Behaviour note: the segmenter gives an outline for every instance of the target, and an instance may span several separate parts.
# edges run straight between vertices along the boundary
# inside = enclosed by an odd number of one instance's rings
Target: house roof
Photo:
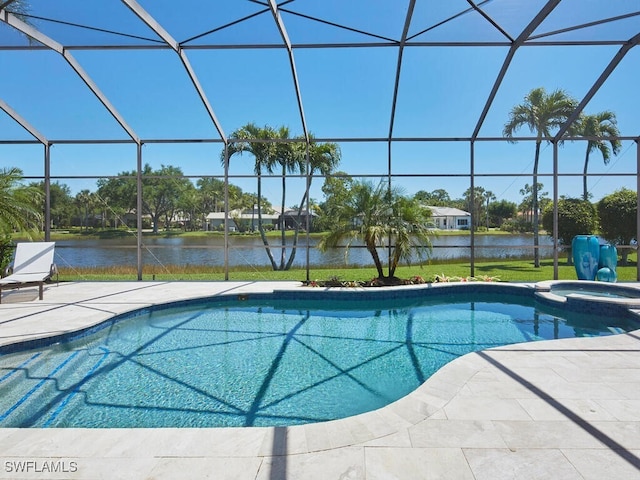
[[[432,212],[432,217],[451,217],[470,216],[470,213],[456,208],[450,207],[428,206],[428,207]]]
[[[229,213],[229,218],[237,218],[251,220],[252,218],[256,220],[258,219],[257,213],[253,214],[249,209],[249,213],[242,213],[238,210],[234,210]],[[225,216],[225,212],[210,212],[206,217],[207,220],[224,220]],[[281,216],[277,213],[269,214],[263,212],[261,216],[263,220],[276,220]]]
[[[250,209],[242,211],[235,209],[230,212],[230,217],[246,219],[257,218],[257,210],[254,212]],[[262,213],[262,219],[275,220],[280,218],[279,208],[273,207],[274,213]],[[224,220],[225,212],[211,212],[205,217],[209,220]],[[292,217],[297,216],[298,210],[296,209],[285,209],[284,215],[287,217]],[[318,216],[312,210],[311,212],[311,216]],[[302,217],[306,214],[305,210],[302,211]]]

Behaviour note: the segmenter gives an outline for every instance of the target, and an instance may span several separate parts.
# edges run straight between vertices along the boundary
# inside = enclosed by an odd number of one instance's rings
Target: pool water
[[[0,427],[197,427],[293,425],[341,418],[380,408],[410,393],[446,363],[466,353],[500,345],[555,338],[603,335],[638,328],[623,321],[578,315],[562,318],[537,310],[533,302],[519,297],[477,298],[468,295],[431,300],[394,300],[358,302],[323,301],[210,301],[147,312],[112,324],[98,332],[75,341],[0,356]]]

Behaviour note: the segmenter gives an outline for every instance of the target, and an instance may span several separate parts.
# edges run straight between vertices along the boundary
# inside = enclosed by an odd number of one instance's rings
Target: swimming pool
[[[329,300],[280,298],[276,295],[187,302],[171,307],[149,309],[103,324],[101,331],[42,349],[18,351],[0,357],[0,425],[4,427],[190,427],[292,425],[340,418],[379,408],[410,393],[442,365],[466,353],[499,345],[552,338],[609,334],[638,328],[631,320],[578,315],[558,315],[539,308],[531,296],[478,293],[461,293],[396,299],[373,294],[364,300],[333,298]]]

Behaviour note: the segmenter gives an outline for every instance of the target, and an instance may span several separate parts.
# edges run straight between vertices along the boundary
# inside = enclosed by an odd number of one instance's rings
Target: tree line
[[[224,194],[225,182],[215,177],[203,177],[194,182],[184,177],[180,167],[169,165],[154,169],[146,164],[143,169],[143,214],[148,216],[148,226],[158,233],[160,228],[169,229],[180,221],[180,228],[189,230],[206,229],[206,214],[225,211]],[[69,186],[58,181],[50,183],[50,213],[53,229],[77,228],[84,230],[99,228],[116,228],[135,225],[135,218],[127,215],[135,213],[137,198],[136,175],[135,171],[125,171],[112,178],[97,180],[97,190],[84,189],[73,195]],[[531,188],[527,183],[520,191],[523,197],[520,203],[497,199],[493,192],[475,186],[473,203],[471,197],[471,189],[467,189],[460,198],[454,198],[444,189],[429,191],[421,190],[410,196],[426,206],[452,207],[473,213],[475,230],[493,228],[521,232],[531,231]],[[358,180],[344,172],[336,171],[326,177],[322,186],[323,200],[309,199],[315,216],[312,227],[317,231],[329,230],[334,213],[339,206],[345,204]],[[251,192],[245,192],[239,187],[229,183],[229,210],[251,211],[258,201],[258,194]],[[44,211],[44,181],[28,183],[28,200],[35,200],[34,211]],[[260,212],[273,213],[273,203],[261,195]],[[236,219],[237,231],[247,231],[251,226]],[[542,192],[540,202],[543,207],[551,202],[546,192]],[[297,210],[301,204],[294,204],[287,207]],[[22,177],[20,171],[16,169],[16,181]]]

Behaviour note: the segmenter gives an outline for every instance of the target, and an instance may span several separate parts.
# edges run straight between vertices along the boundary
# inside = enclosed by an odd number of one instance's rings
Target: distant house
[[[137,214],[134,212],[128,212],[121,216],[128,228],[137,228]],[[143,214],[141,218],[142,222],[142,228],[148,229],[152,227],[152,219],[151,215],[147,214]]]
[[[272,207],[273,213],[266,213],[263,211],[261,216],[263,226],[273,229],[279,230],[283,218],[284,220],[285,229],[294,229],[298,220],[297,215],[299,210],[295,209],[286,209],[283,216],[279,213],[279,209]],[[258,230],[258,213],[257,209],[246,209],[244,210],[234,210],[229,213],[229,217],[231,222],[231,231]],[[206,217],[208,231],[222,230],[224,224],[225,212],[211,212]],[[300,217],[300,229],[305,230],[307,221],[306,218],[306,211],[303,210]],[[317,216],[312,211],[310,214],[310,223],[313,224],[313,218]]]
[[[258,226],[258,211],[252,209],[240,210],[236,209],[229,212],[230,225],[230,231],[246,231],[257,230]],[[224,225],[225,212],[211,212],[206,217],[208,231],[222,230]],[[280,215],[277,213],[266,213],[263,211],[261,216],[263,225],[268,226],[277,227]]]
[[[471,213],[456,208],[448,207],[444,207],[428,206],[432,213],[432,220],[435,228],[446,230],[468,230],[471,225]]]
[[[298,209],[285,209],[283,217],[284,221],[285,229],[295,229],[297,224],[298,224],[300,230],[306,230],[307,224],[307,213],[305,208],[300,212],[300,216],[298,219]],[[309,220],[310,230],[313,230],[313,222],[317,215],[313,211],[309,211]]]

